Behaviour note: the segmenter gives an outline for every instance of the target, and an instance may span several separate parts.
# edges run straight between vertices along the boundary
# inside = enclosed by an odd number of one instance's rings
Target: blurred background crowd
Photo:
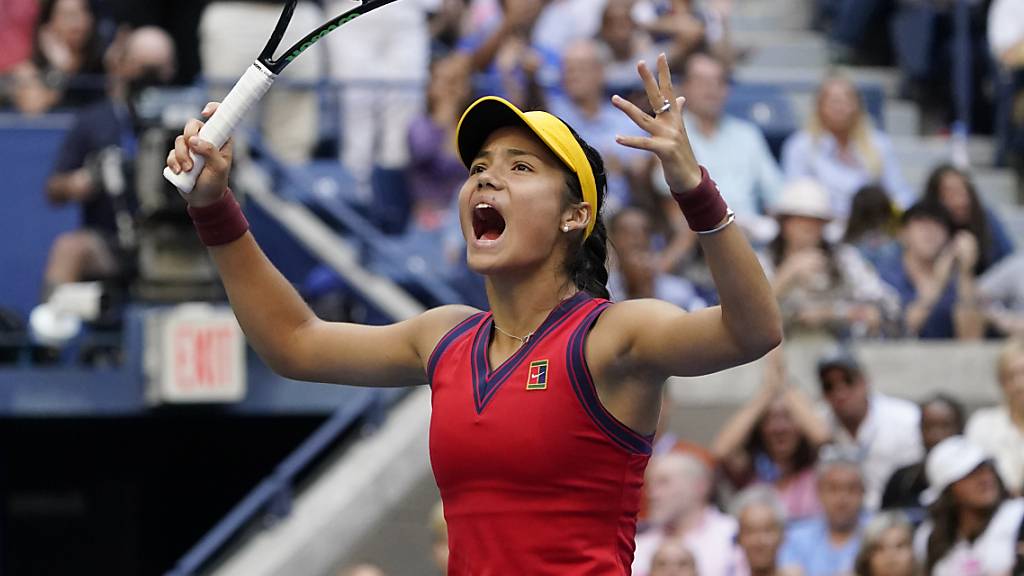
[[[634,65],[665,52],[686,105],[683,120],[698,160],[709,169],[761,259],[783,312],[787,339],[823,338],[840,344],[815,365],[820,403],[792,383],[781,352],[766,361],[761,387],[702,445],[677,439],[666,422],[650,465],[634,569],[635,575],[1008,575],[1024,571],[1024,284],[1024,0],[787,0],[782,10],[802,28],[797,42],[757,25],[764,12],[778,12],[771,0],[400,0],[329,36],[289,67],[240,135],[240,161],[286,198],[305,203],[344,234],[379,239],[403,259],[364,253],[364,268],[389,278],[427,306],[452,299],[485,307],[481,281],[466,270],[455,197],[466,175],[452,138],[462,111],[477,95],[498,94],[526,109],[547,109],[563,119],[604,156],[609,190],[603,211],[611,242],[609,287],[615,299],[658,297],[690,310],[716,304],[717,297],[698,244],[676,208],[652,156],[616,145],[614,136],[638,131],[608,100],[617,93],[648,109]],[[158,177],[169,141],[208,99],[218,99],[251,63],[277,20],[280,1],[0,0],[0,111],[27,123],[67,113],[74,117],[55,155],[48,157],[45,189],[3,187],[7,195],[43,197],[54,206],[78,205],[79,225],[58,235],[48,248],[31,311],[0,295],[0,332],[32,336],[24,350],[0,340],[0,362],[36,367],[66,361],[64,318],[46,306],[66,287],[90,280],[104,283],[101,310],[87,319],[94,331],[119,333],[122,311],[130,302],[219,298],[199,245],[188,259],[163,258],[187,248],[189,232],[180,200]],[[999,342],[996,373],[1004,402],[971,412],[953,395],[932,395],[918,404],[871,389],[872,369],[851,352],[861,342],[912,340]],[[360,290],[320,263],[293,280],[318,312],[331,319],[380,320],[353,295]],[[284,44],[352,5],[351,0],[300,1]],[[102,341],[69,361],[115,365],[124,360],[120,346]],[[323,204],[344,206],[373,228],[364,233]],[[443,517],[434,516],[432,532],[443,553]],[[365,564],[342,573],[365,576],[383,572]],[[311,191],[297,191],[296,178],[309,183]],[[182,281],[167,292],[166,277]]]

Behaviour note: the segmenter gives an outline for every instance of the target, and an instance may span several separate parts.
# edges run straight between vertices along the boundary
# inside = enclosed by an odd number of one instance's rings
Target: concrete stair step
[[[810,32],[796,31],[783,32],[776,30],[765,31],[749,32],[737,37],[736,42],[740,47],[749,49],[749,54],[743,65],[755,67],[815,68],[823,71],[830,65],[826,43],[821,36]]]
[[[755,66],[744,64],[736,67],[734,75],[737,81],[746,82],[767,83],[787,85],[813,91],[825,76],[827,69],[820,67]],[[895,98],[898,94],[900,79],[898,71],[890,68],[880,68],[865,67],[861,68],[847,68],[843,71],[850,76],[855,83],[874,84],[881,86],[887,96]]]
[[[890,134],[894,146],[897,154],[903,162],[917,162],[921,160],[926,160],[937,163],[950,161],[951,147],[950,137],[936,136],[922,137]],[[973,137],[968,140],[967,148],[970,164],[976,169],[987,168],[991,167],[994,151],[994,144],[991,138],[981,137]]]
[[[887,133],[891,136],[899,136],[916,137],[920,132],[921,116],[920,111],[916,105],[909,101],[886,98],[884,113],[884,126]]]
[[[738,0],[733,3],[732,27],[739,37],[753,31],[804,30],[809,27],[813,6],[813,0]]]

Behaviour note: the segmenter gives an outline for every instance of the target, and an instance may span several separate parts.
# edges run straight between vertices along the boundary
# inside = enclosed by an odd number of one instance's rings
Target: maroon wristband
[[[223,245],[238,239],[248,231],[249,225],[238,203],[228,187],[221,198],[212,204],[200,207],[188,207],[187,211],[192,220],[199,237],[203,244],[210,247]]]
[[[672,191],[672,195],[682,211],[691,229],[696,232],[708,231],[717,227],[727,215],[728,207],[721,195],[715,183],[710,177],[706,169],[701,165],[701,181],[695,188],[681,193]]]

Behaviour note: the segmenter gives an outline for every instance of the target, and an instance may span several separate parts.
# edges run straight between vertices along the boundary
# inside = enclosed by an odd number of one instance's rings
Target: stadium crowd
[[[853,76],[839,69],[820,79],[809,115],[778,148],[771,145],[756,122],[727,113],[733,69],[747,54],[731,23],[733,0],[403,0],[332,35],[289,68],[286,83],[271,90],[259,113],[259,128],[269,153],[294,166],[329,158],[341,164],[364,199],[377,193],[375,172],[401,173],[397,225],[387,230],[397,244],[427,255],[434,269],[470,303],[482,302],[482,286],[465,268],[454,198],[466,172],[455,151],[453,135],[462,112],[477,94],[498,94],[525,108],[544,108],[564,119],[604,156],[609,190],[605,214],[612,246],[609,286],[615,299],[656,297],[692,310],[717,303],[708,269],[651,156],[615,144],[615,136],[636,130],[608,101],[616,93],[647,106],[633,66],[664,51],[687,99],[683,121],[699,162],[708,168],[760,256],[783,312],[787,337],[822,336],[848,344],[871,339],[1005,340],[996,371],[1005,401],[969,415],[954,397],[934,396],[918,405],[871,389],[871,371],[844,345],[819,360],[820,406],[791,382],[780,352],[767,361],[762,386],[721,428],[707,447],[662,437],[648,468],[646,498],[632,573],[640,576],[1010,575],[1024,569],[1024,259],[1001,212],[962,163],[936,164],[920,190],[908,185],[890,136],[880,128]],[[0,106],[31,116],[64,109],[77,114],[45,192],[54,203],[80,202],[83,228],[55,241],[47,268],[43,300],[61,283],[116,274],[119,234],[113,197],[97,191],[91,157],[109,144],[133,149],[133,95],[148,88],[207,80],[214,98],[248,66],[276,20],[280,1],[209,1],[162,20],[139,20],[128,2],[113,0],[0,0]],[[927,56],[951,53],[953,9],[948,1],[819,0],[813,21],[827,33],[835,62],[896,64],[904,76],[904,90],[926,113],[925,131],[948,133],[954,119],[948,67]],[[1005,161],[1018,167],[1024,154],[1024,0],[968,1],[978,129],[1003,133]],[[301,33],[348,6],[346,0],[300,1],[291,31]],[[309,86],[326,78],[339,89],[326,96]],[[443,545],[443,517],[434,515],[432,532]],[[381,574],[365,564],[343,574]],[[1007,87],[994,96],[981,85]]]

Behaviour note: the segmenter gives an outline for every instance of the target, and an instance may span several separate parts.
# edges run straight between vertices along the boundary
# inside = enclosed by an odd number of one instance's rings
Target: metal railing
[[[360,242],[363,247],[372,254],[403,266],[420,289],[436,304],[454,304],[463,302],[461,296],[430,269],[421,269],[409,261],[408,256],[392,238],[383,233],[372,223],[342,199],[320,194],[307,194],[305,200],[328,215]],[[299,167],[290,167],[279,161],[260,143],[259,139],[255,139],[249,144],[261,155],[263,164],[270,169],[280,185],[293,187],[300,190],[311,190],[315,187],[312,179]]]
[[[406,391],[400,389],[361,389],[353,400],[340,408],[254,488],[220,521],[209,531],[167,572],[167,576],[185,576],[195,574],[210,563],[245,527],[258,518],[274,520],[287,516],[291,510],[297,478],[310,468],[311,464],[329,449],[361,419],[370,414],[380,414]]]

